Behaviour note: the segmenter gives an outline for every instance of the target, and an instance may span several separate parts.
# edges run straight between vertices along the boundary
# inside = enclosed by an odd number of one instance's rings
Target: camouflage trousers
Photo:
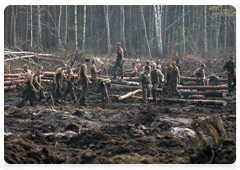
[[[159,83],[153,83],[152,90],[152,92],[153,100],[156,101],[157,92],[158,92],[160,88],[159,87]]]
[[[122,60],[122,65],[120,65],[120,61],[116,61],[113,69],[114,74],[117,74],[117,67],[120,67],[120,76],[124,76],[123,66],[123,62]]]
[[[233,90],[236,85],[236,74],[234,73],[230,73],[232,74],[228,74],[228,90]],[[233,86],[232,84],[233,81]]]
[[[101,96],[101,100],[103,101],[107,101],[106,91],[105,90],[104,85],[100,85],[99,88],[100,86]],[[109,89],[108,87],[107,89]]]
[[[23,107],[26,103],[29,99],[31,105],[38,105],[39,100],[38,97],[37,93],[32,89],[27,89],[29,88],[25,89],[24,95],[22,100],[19,105],[19,107]]]
[[[81,97],[81,98],[86,99],[88,96],[89,88],[88,81],[83,81],[82,80],[81,85],[83,91]]]
[[[97,80],[92,80],[93,89],[92,87],[93,92],[95,92],[96,94],[97,90],[97,86],[98,84]]]
[[[66,100],[66,96],[69,94],[70,94],[73,101],[76,102],[77,98],[76,100],[75,90],[74,92],[74,86],[73,88],[74,84],[72,83],[70,84],[69,82],[68,85],[64,92],[63,97],[62,95],[63,100]]]
[[[197,80],[196,83],[197,86],[205,86],[205,84],[204,80]],[[200,89],[196,90],[199,91],[204,91],[206,90]]]
[[[170,80],[170,82],[168,84],[168,92],[170,96],[177,95],[181,95],[178,89],[177,88],[177,80]]]
[[[52,86],[52,93],[53,94],[49,95],[47,99],[51,99],[51,95],[52,95],[55,100],[58,101],[60,98],[61,100],[62,95],[61,94],[61,87],[60,82],[56,82],[56,84],[53,83]]]
[[[143,97],[143,101],[141,102],[146,103],[148,103],[148,97],[150,97],[150,90],[151,92],[150,88],[150,84],[147,84],[143,83],[142,86],[143,87],[142,91]]]

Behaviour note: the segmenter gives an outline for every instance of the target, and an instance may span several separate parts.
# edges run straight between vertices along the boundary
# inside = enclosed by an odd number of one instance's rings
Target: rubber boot
[[[116,76],[117,76],[115,73],[113,79],[116,80]]]
[[[81,104],[83,106],[87,106],[89,105],[85,103],[85,98],[83,98]]]
[[[48,104],[47,103],[49,99],[50,98],[46,98],[45,101],[44,100],[46,107]]]

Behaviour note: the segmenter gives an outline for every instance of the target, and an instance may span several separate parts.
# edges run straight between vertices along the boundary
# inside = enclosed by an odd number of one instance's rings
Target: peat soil
[[[16,108],[21,99],[22,92],[13,90],[5,92],[4,97],[4,157],[6,162],[12,164],[20,163],[23,164],[46,164],[51,163],[55,164],[70,163],[94,164],[99,163],[146,163],[175,164],[184,163],[188,164],[197,163],[235,163],[236,155],[236,101],[229,101],[226,107],[186,104],[179,104],[159,103],[155,107],[152,102],[147,106],[141,105],[140,101],[131,99],[127,99],[120,102],[115,98],[111,97],[112,103],[107,103],[106,108],[102,110],[100,96],[89,95],[87,102],[90,105],[85,107],[74,105],[69,95],[68,97],[69,101],[53,108],[51,100],[48,101],[49,105],[45,106],[42,100],[39,106],[30,106],[29,102],[22,108]],[[219,114],[222,120],[229,141],[218,145],[214,143],[211,134],[203,125],[202,120],[213,114]],[[201,130],[211,144],[211,149],[205,151],[196,138],[195,131]],[[49,90],[46,95],[51,94]]]

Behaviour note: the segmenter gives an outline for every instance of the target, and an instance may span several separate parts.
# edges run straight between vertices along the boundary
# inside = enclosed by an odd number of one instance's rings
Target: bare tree
[[[42,36],[41,23],[41,18],[40,5],[37,6],[38,12],[38,43],[41,44],[42,44]]]
[[[75,38],[76,52],[78,48],[77,37],[77,7],[75,4]]]
[[[68,12],[67,8],[68,10],[68,5],[66,5],[65,8],[65,36],[64,43],[67,44],[68,28]]]
[[[14,17],[14,24],[13,31],[14,29],[13,38],[14,42],[14,46],[15,48],[17,43],[16,40],[16,28],[17,14],[17,5],[16,7],[16,11]]]
[[[27,46],[28,36],[28,6],[27,4],[26,13],[26,33],[25,46]]]
[[[82,50],[86,49],[85,48],[85,37],[86,23],[86,5],[84,5],[84,20],[83,33],[83,39]]]
[[[105,17],[107,32],[107,51],[110,55],[111,51],[111,48],[110,35],[109,21],[108,12],[108,5],[105,5],[104,7]]]
[[[184,4],[183,6],[183,15],[182,19],[183,17],[182,22],[182,30],[183,44],[183,49],[184,53],[186,53],[185,44],[185,28],[184,15]]]
[[[121,21],[122,19],[122,24],[121,29],[122,33],[121,36],[122,34],[123,47],[125,51],[127,51],[125,37],[125,30],[124,32],[125,26],[125,16],[124,9],[124,5],[121,5],[121,15],[122,13],[121,17],[122,15]]]
[[[204,47],[205,53],[207,50],[207,14],[206,5],[204,5]]]
[[[31,6],[31,41],[30,45],[32,48],[33,38],[33,30],[32,25],[33,27],[32,22],[32,4]]]
[[[159,27],[158,21],[159,23],[158,18],[157,10],[158,10],[156,5],[153,6],[154,11],[155,21],[155,28],[157,37],[156,41],[157,39],[157,45],[159,53],[161,51],[160,42]]]
[[[58,39],[59,45],[61,45],[61,41],[60,32],[60,27],[61,23],[60,25],[61,19],[62,9],[62,5],[60,5],[59,17],[58,26]]]
[[[91,19],[90,24],[90,50],[92,47],[92,30],[93,22],[92,9],[92,4],[90,7],[91,12],[90,10],[91,14],[90,18],[91,16],[90,21]]]
[[[227,20],[227,15],[225,14],[224,28],[224,49],[226,49],[227,43],[227,23],[228,25]],[[227,7],[225,4],[225,9],[226,11]]]
[[[219,36],[220,30],[221,18],[222,6],[221,8],[219,17],[219,21],[217,25],[216,38],[216,48],[218,48]]]

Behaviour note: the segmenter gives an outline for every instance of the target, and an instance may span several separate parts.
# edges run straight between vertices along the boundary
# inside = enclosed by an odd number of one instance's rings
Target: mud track
[[[211,135],[203,125],[201,121],[212,114],[219,114],[222,120],[227,134],[227,138],[236,141],[236,106],[235,102],[229,102],[226,107],[197,105],[159,103],[156,108],[151,102],[149,107],[143,107],[138,101],[129,99],[118,102],[112,97],[113,104],[108,103],[106,109],[102,109],[100,98],[90,95],[87,103],[90,105],[86,107],[74,107],[72,102],[63,104],[51,109],[51,101],[49,101],[50,106],[44,106],[44,102],[40,102],[40,106],[34,107],[28,106],[29,104],[22,108],[15,107],[21,101],[21,93],[14,90],[5,92],[4,103],[4,157],[6,162],[12,164],[20,163],[23,164],[44,163],[44,164],[53,163],[57,164],[66,163],[140,163],[233,163],[236,159],[234,155],[236,144],[230,142],[225,146],[231,147],[231,150],[224,150],[224,146],[213,156],[211,152],[202,152],[198,141],[195,136],[196,130],[202,130],[209,141],[213,143]],[[213,149],[217,150],[220,147],[213,144]]]

